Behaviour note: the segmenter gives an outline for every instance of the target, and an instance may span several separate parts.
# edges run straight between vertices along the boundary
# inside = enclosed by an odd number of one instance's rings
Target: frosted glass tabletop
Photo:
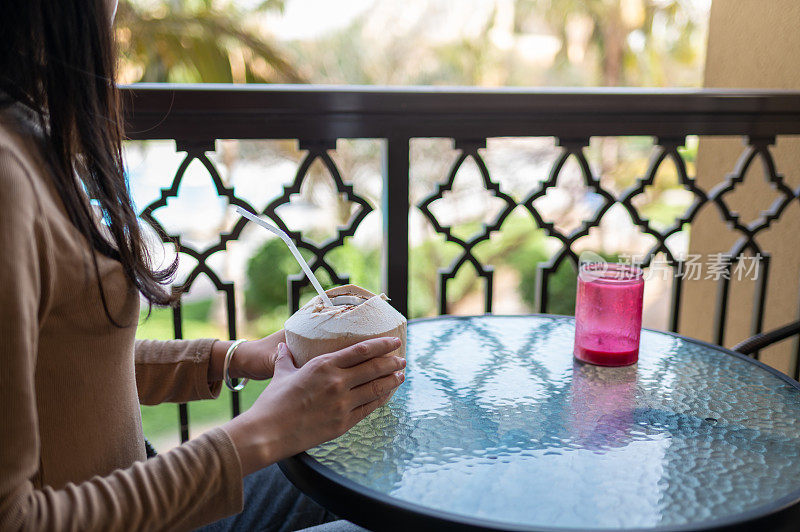
[[[661,332],[643,331],[638,365],[611,369],[581,364],[572,357],[574,323],[571,318],[552,316],[440,317],[409,322],[406,382],[388,403],[342,437],[292,459],[285,470],[296,484],[346,517],[368,526],[385,519],[386,528],[401,528],[397,523],[444,523],[512,530],[587,529],[677,529],[746,522],[782,511],[796,513],[800,496],[800,390],[795,382],[753,361],[719,348]]]

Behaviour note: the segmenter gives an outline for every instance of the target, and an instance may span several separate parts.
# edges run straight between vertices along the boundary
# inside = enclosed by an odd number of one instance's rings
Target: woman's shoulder
[[[6,192],[5,199],[15,201],[26,201],[28,194],[38,197],[50,195],[49,180],[46,176],[47,168],[42,148],[43,135],[35,119],[35,115],[19,104],[13,104],[0,107],[0,185]],[[8,197],[11,190],[15,196]]]

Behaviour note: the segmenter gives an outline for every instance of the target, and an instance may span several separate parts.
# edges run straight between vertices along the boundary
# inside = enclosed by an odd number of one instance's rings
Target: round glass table
[[[719,347],[664,332],[643,331],[638,365],[616,368],[585,365],[572,359],[574,327],[573,318],[542,315],[509,317],[488,315],[476,317],[444,317],[409,321],[406,381],[388,403],[341,437],[281,463],[282,469],[299,488],[338,515],[373,530],[434,530],[467,529],[522,530],[689,530],[722,528],[798,530],[800,519],[800,391],[798,383],[756,361]]]

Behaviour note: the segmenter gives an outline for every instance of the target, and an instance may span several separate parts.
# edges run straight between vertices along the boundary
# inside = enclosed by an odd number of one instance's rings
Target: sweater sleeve
[[[105,477],[96,477],[79,484],[70,483],[58,491],[47,487],[36,491],[30,481],[14,476],[19,482],[9,491],[4,491],[0,500],[0,530],[74,530],[93,531],[116,530],[124,531],[153,530],[178,531],[191,530],[242,510],[242,474],[239,457],[225,429],[216,428],[166,453],[144,462],[136,462],[128,469],[116,471]]]
[[[180,403],[202,399],[213,399],[219,396],[222,381],[208,382],[208,370],[212,347],[216,340],[208,339],[199,340],[172,340],[168,341],[148,340],[136,340],[135,349],[135,369],[137,386],[140,402],[146,405],[154,405],[166,402]]]
[[[49,287],[48,237],[29,176],[13,153],[0,146],[0,359],[0,462],[0,530],[188,530],[238,511],[242,505],[242,473],[239,457],[229,435],[222,429],[215,429],[154,459],[136,463],[129,468],[56,490],[48,487],[37,489],[34,483],[39,471],[40,443],[36,402],[35,375],[39,324],[48,311]]]

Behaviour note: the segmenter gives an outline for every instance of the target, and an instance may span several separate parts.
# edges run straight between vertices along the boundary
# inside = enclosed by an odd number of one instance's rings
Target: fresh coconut
[[[297,364],[301,366],[314,357],[339,350],[364,340],[372,338],[391,336],[400,338],[402,346],[384,356],[395,355],[405,357],[406,332],[407,320],[388,303],[388,298],[383,294],[377,295],[356,285],[344,285],[325,291],[333,306],[325,305],[321,297],[317,296],[290,317],[285,323],[286,342]]]
[[[283,231],[238,205],[236,211],[249,220],[261,226],[282,239],[319,294],[285,322],[286,342],[296,361],[302,366],[311,359],[322,354],[333,352],[367,339],[386,336],[394,336],[400,338],[402,346],[384,356],[398,355],[405,358],[406,319],[387,303],[388,299],[384,294],[378,296],[356,285],[345,285],[324,291],[317,278],[288,235]]]

